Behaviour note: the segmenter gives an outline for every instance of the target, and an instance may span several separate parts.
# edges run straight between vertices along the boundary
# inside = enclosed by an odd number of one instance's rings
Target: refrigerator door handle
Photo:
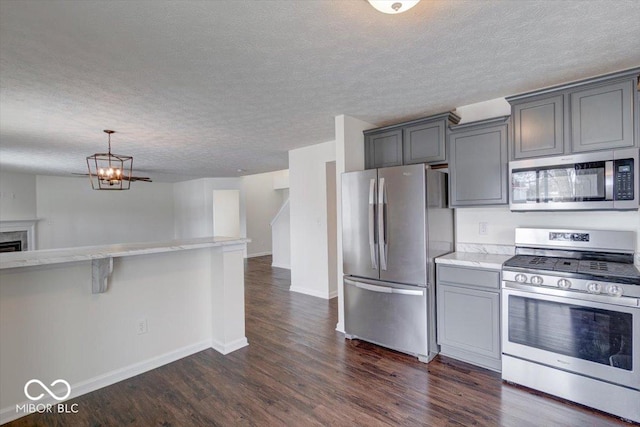
[[[424,292],[423,290],[419,290],[401,289],[394,288],[393,290],[392,288],[392,293],[397,294],[413,296],[424,296]]]
[[[345,284],[356,286],[358,288],[371,291],[380,293],[395,294],[413,296],[419,296],[421,297],[425,295],[424,290],[422,289],[413,290],[409,289],[394,288],[353,281],[348,279],[344,279]]]
[[[394,292],[393,288],[374,285],[356,282],[355,285],[356,287],[367,290],[382,293],[389,293],[389,294]]]
[[[387,270],[387,253],[386,230],[386,226],[385,221],[386,211],[385,207],[386,199],[385,178],[379,178],[378,205],[378,238],[380,250],[380,266],[381,270]]]
[[[378,269],[377,254],[377,248],[375,236],[375,205],[376,183],[376,179],[371,179],[369,189],[368,221],[368,228],[370,252],[370,256],[372,269]]]

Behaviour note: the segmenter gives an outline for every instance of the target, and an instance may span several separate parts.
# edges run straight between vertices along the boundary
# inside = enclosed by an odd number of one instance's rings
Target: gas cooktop
[[[516,255],[505,262],[503,266],[507,268],[511,268],[522,269],[530,272],[540,270],[593,276],[611,279],[617,278],[630,279],[630,284],[640,285],[640,272],[633,264],[607,261],[593,260],[584,260],[569,258],[547,256],[529,255]]]

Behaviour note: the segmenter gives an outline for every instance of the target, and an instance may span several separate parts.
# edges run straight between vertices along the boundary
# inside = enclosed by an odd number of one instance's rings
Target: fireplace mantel
[[[39,219],[26,219],[22,220],[0,220],[0,233],[7,232],[15,232],[26,231],[27,235],[27,250],[31,251],[36,249],[36,225]]]

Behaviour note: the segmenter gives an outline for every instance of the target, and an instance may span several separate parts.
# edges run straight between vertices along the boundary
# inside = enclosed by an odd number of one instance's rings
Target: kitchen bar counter
[[[110,258],[116,258],[135,255],[141,255],[195,249],[242,244],[248,243],[251,239],[241,238],[219,237],[205,237],[161,242],[137,243],[105,245],[55,249],[18,252],[0,254],[0,269],[4,269],[54,264]]]
[[[444,264],[460,266],[485,268],[488,269],[501,270],[503,263],[514,255],[491,254],[483,253],[459,252],[453,252],[453,253],[442,256],[435,259],[436,264]]]
[[[157,243],[125,244],[5,253],[0,256],[0,379],[0,425],[23,415],[16,407],[25,403],[24,387],[29,379],[36,378],[49,384],[52,378],[62,378],[70,384],[70,399],[209,348],[226,355],[248,345],[245,332],[244,287],[244,253],[248,239],[210,237]],[[39,404],[58,404],[52,397],[45,397]]]

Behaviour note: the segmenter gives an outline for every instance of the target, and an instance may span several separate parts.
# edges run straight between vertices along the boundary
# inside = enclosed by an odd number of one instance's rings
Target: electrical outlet
[[[488,223],[486,222],[479,222],[479,234],[482,235],[487,235],[488,231]]]
[[[145,317],[144,319],[140,319],[137,323],[137,334],[144,334],[148,332],[148,327],[147,320]]]

